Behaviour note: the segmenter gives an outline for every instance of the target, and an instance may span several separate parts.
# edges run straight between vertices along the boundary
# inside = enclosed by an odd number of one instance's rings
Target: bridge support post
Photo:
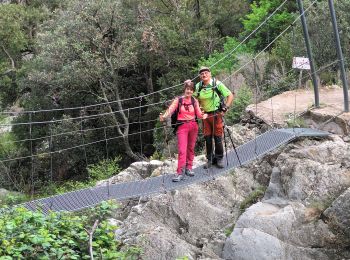
[[[333,0],[328,0],[331,17],[333,28],[335,39],[337,53],[339,61],[339,66],[341,73],[342,81],[343,85],[344,103],[344,110],[345,112],[349,112],[349,107],[348,88],[348,84],[346,76],[344,61],[340,40],[336,17]]]
[[[319,96],[318,83],[313,59],[309,36],[308,29],[306,21],[306,18],[302,2],[302,0],[297,0],[300,14],[301,15],[301,19],[304,37],[307,51],[310,64],[312,80],[313,82],[314,89],[315,103],[315,107],[318,108],[320,107],[319,100]]]

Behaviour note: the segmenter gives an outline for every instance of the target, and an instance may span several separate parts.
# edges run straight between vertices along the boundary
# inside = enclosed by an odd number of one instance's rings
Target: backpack
[[[212,86],[213,91],[215,91],[218,96],[220,100],[219,106],[218,110],[221,111],[227,110],[227,108],[225,102],[225,98],[220,91],[216,85],[216,81],[214,77],[213,79],[213,88]],[[197,98],[199,98],[200,94],[200,91],[204,88],[203,83],[201,80],[199,85]]]
[[[184,123],[178,122],[177,118],[179,113],[181,113],[181,109],[180,109],[182,105],[183,99],[183,97],[179,97],[179,100],[177,109],[172,113],[171,118],[171,125],[174,130],[173,129],[173,133],[176,133],[178,127]],[[194,109],[195,109],[195,101],[194,97],[191,96],[191,103]],[[197,120],[197,114],[196,116],[196,122]]]

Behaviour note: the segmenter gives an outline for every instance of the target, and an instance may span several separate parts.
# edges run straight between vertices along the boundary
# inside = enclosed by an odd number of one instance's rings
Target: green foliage
[[[56,182],[48,183],[39,189],[38,192],[40,196],[45,197],[58,194],[62,194],[68,192],[86,188],[91,187],[95,184],[95,181],[90,181],[92,182],[86,181],[77,181],[69,180],[71,181],[60,182]]]
[[[240,205],[240,212],[243,213],[247,208],[256,203],[264,196],[266,189],[266,187],[263,187],[261,186],[257,188],[252,192],[244,199]]]
[[[287,125],[290,128],[303,128],[308,127],[308,126],[303,118],[296,116],[295,116],[292,114],[291,114],[288,116]]]
[[[291,90],[297,88],[297,85],[296,76],[293,72],[286,75],[280,75],[280,77],[277,82],[271,82],[269,85],[268,83],[264,85],[262,89],[263,89],[264,97],[268,98],[282,93],[285,91]]]
[[[1,259],[90,259],[89,252],[89,236],[86,230],[90,230],[95,219],[88,218],[86,215],[77,215],[66,213],[55,213],[53,212],[48,215],[38,212],[32,212],[23,208],[5,209],[0,214],[0,253]],[[131,248],[124,251],[120,251],[120,243],[115,240],[114,231],[117,227],[111,225],[105,218],[110,211],[112,205],[106,202],[93,210],[99,217],[100,221],[93,235],[93,239],[92,248],[94,257],[104,259],[136,259],[140,251],[136,248]]]
[[[23,23],[25,19],[25,8],[21,5],[17,5],[13,4],[5,5],[1,4],[0,7],[0,29],[1,27],[0,33],[1,45],[3,49],[0,51],[4,52],[4,50],[8,51],[8,55],[12,56],[11,54],[18,52],[23,49],[26,45],[28,41],[26,37],[25,32],[21,29],[23,29]],[[6,52],[1,54],[6,55]]]
[[[113,159],[105,159],[93,165],[89,165],[87,168],[90,181],[91,180],[101,180],[106,179],[110,177],[119,173],[121,169],[119,165],[121,158],[119,155],[118,157],[117,157]]]
[[[186,256],[182,256],[184,257],[179,257],[175,259],[177,260],[188,260],[190,259]]]
[[[294,16],[291,12],[296,10],[296,4],[292,1],[281,9],[262,27],[256,32],[254,37],[249,41],[249,46],[256,50],[260,50],[266,46],[273,39],[288,26],[290,25],[293,20],[293,16]],[[259,1],[254,1],[251,5],[251,11],[242,21],[244,29],[244,34],[247,35],[253,31],[282,3],[282,0],[261,0]]]
[[[226,237],[229,237],[233,231],[234,230],[235,224],[233,224],[224,230],[224,235],[225,233]]]
[[[238,40],[232,37],[226,37],[225,39],[224,48],[223,52],[215,51],[206,58],[202,57],[198,64],[198,67],[195,72],[197,72],[199,67],[204,66],[210,66],[217,63],[211,70],[212,74],[216,75],[223,72],[231,73],[233,69],[237,67],[237,55],[241,53],[250,53],[251,51],[244,43],[242,46]]]
[[[245,86],[242,86],[237,92],[232,108],[227,112],[225,116],[227,123],[227,124],[231,125],[235,123],[239,122],[241,116],[247,106],[247,105],[251,104],[252,100],[253,94],[249,87]]]
[[[161,157],[166,157],[169,156],[168,154],[165,156],[164,155],[162,151],[165,151],[169,142],[174,136],[172,132],[173,129],[170,127],[165,126],[162,122],[158,121],[157,121],[155,126],[155,130],[153,132],[153,139],[154,139],[153,143],[156,149],[156,155],[161,155]]]
[[[0,157],[1,159],[6,158],[9,154],[13,154],[17,148],[16,144],[14,143],[15,139],[13,134],[10,132],[6,132],[1,134],[0,135]]]
[[[87,188],[95,185],[97,181],[107,179],[113,176],[118,174],[121,170],[119,163],[121,158],[119,156],[113,159],[105,159],[95,164],[90,165],[87,167],[88,175],[88,179],[84,181],[76,181],[72,180],[63,182],[64,183],[57,182],[49,183],[40,189],[40,193],[44,196],[59,194],[75,190]]]
[[[0,207],[10,206],[14,205],[19,204],[21,203],[29,200],[29,197],[26,195],[20,193],[14,192],[9,192],[9,194],[7,194],[4,196],[0,196]]]
[[[152,160],[158,160],[163,161],[165,159],[163,154],[161,152],[157,151],[156,150],[150,158]]]
[[[27,57],[24,58],[24,54],[31,56],[34,43],[34,38],[38,24],[46,18],[48,13],[45,8],[30,6],[19,4],[1,4],[0,7],[0,74],[0,86],[1,90],[0,97],[0,107],[6,107],[16,101],[21,94],[22,90],[18,85],[18,77],[21,73],[21,67],[24,61]]]

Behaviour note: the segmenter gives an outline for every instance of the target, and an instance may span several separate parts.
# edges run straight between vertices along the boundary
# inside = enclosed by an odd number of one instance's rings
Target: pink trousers
[[[193,162],[194,156],[195,155],[194,150],[198,133],[198,124],[194,121],[190,121],[192,122],[186,122],[179,126],[177,130],[178,150],[178,163],[177,172],[178,174],[182,174],[182,170],[186,168],[188,169],[192,169]]]

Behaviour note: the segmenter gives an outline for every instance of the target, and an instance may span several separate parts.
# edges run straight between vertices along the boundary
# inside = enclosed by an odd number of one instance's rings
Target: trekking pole
[[[225,129],[224,118],[222,116],[223,124],[223,129],[224,139],[225,149],[226,159],[227,165],[228,167],[228,163],[227,148],[226,138]]]
[[[170,158],[169,158],[171,161],[171,154],[169,144],[168,136],[166,130],[166,122],[162,122],[162,125],[165,137],[165,142],[167,145],[168,150]],[[164,194],[168,193],[167,192],[165,180],[165,169],[164,171],[165,166],[165,162],[163,162],[162,169],[162,186]]]
[[[225,128],[228,134],[234,150],[240,165],[241,167],[242,165],[242,163],[241,162],[235,146],[231,135],[232,134],[226,125],[224,119],[224,117],[222,117],[223,121],[224,128]]]

